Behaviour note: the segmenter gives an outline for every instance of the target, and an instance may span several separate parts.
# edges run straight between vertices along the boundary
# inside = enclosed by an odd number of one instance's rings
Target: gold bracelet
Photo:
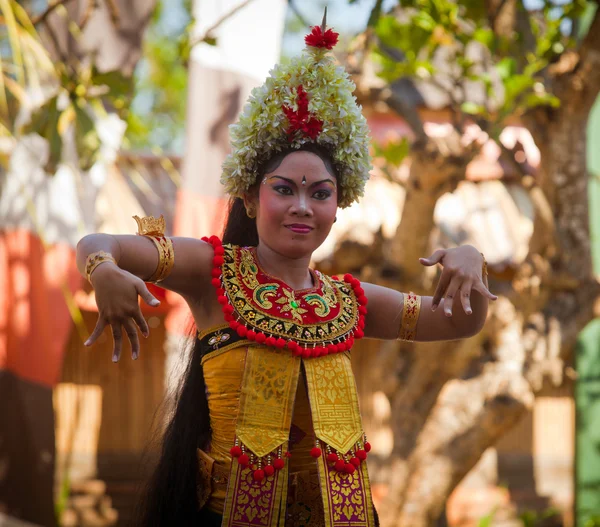
[[[91,283],[91,276],[93,272],[97,267],[103,263],[107,262],[111,262],[117,265],[115,258],[109,253],[103,251],[100,251],[89,254],[86,260],[85,268],[85,272],[87,280]]]
[[[488,268],[486,259],[483,253],[480,253],[483,259],[482,268],[482,278],[488,276]]]
[[[416,327],[418,320],[421,307],[421,296],[410,293],[408,294],[403,294],[404,298],[404,303],[402,313],[402,320],[398,340],[410,341],[414,341],[416,334]]]
[[[174,265],[174,253],[172,240],[164,235],[165,227],[165,221],[162,214],[158,219],[151,216],[140,218],[137,216],[133,216],[138,225],[138,230],[137,234],[149,238],[155,245],[158,251],[159,258],[159,262],[155,272],[145,281],[157,283],[165,279],[171,272]]]

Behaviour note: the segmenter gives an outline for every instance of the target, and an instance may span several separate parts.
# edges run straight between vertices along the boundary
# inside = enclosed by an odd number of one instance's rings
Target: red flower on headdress
[[[297,110],[284,105],[282,108],[284,113],[288,119],[289,123],[287,131],[289,141],[291,141],[296,132],[299,130],[314,141],[322,131],[323,122],[319,119],[310,115],[308,108],[308,97],[302,85],[297,86]]]
[[[339,33],[334,32],[332,29],[323,30],[320,26],[313,26],[311,33],[305,36],[305,45],[320,48],[324,48],[331,50],[335,46],[338,41]]]

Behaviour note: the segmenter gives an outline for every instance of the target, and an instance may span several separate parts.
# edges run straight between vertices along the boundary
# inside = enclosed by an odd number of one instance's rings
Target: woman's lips
[[[307,225],[301,224],[293,224],[289,225],[286,225],[286,228],[290,229],[292,232],[302,234],[306,234],[310,233],[313,229],[313,228]]]

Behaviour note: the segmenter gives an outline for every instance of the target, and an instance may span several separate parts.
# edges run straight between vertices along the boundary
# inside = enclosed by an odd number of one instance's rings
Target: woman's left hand
[[[470,298],[473,290],[477,291],[484,297],[490,300],[496,300],[497,296],[492,294],[484,283],[482,274],[483,258],[480,252],[472,246],[466,245],[455,248],[437,250],[428,258],[419,258],[420,263],[425,266],[431,266],[441,263],[444,268],[432,300],[432,311],[437,308],[442,298],[444,298],[444,312],[446,316],[452,316],[453,303],[457,295],[460,295],[460,299],[464,312],[468,315],[472,314]]]

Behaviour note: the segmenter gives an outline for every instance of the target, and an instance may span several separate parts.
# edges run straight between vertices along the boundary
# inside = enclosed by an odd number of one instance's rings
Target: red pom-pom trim
[[[211,281],[212,285],[216,288],[220,288],[221,286],[221,282],[219,278],[213,278]]]
[[[283,469],[285,464],[285,461],[282,459],[278,458],[274,460],[273,465],[274,469],[279,470]]]
[[[359,460],[363,461],[367,459],[367,452],[364,450],[360,449],[356,451],[356,456]]]
[[[229,323],[229,327],[233,330],[237,332],[238,327],[240,326],[239,322],[238,322],[234,320]]]
[[[211,272],[211,276],[215,278],[220,278],[221,274],[221,269],[219,268],[213,268]]]
[[[371,448],[371,444],[369,442],[365,442],[364,447],[365,452],[370,452]]]
[[[352,463],[346,463],[344,469],[344,471],[348,474],[352,474],[355,472],[356,468]]]
[[[345,467],[345,463],[343,459],[338,459],[340,460],[336,461],[334,467],[336,471],[340,472],[344,471]]]
[[[233,306],[229,305],[225,305],[223,308],[224,313],[229,314],[233,314],[235,310]]]
[[[312,448],[310,452],[311,457],[316,458],[317,458],[321,457],[322,453],[322,451],[318,446],[317,448],[316,446]]]
[[[360,465],[361,461],[358,457],[354,457],[350,459],[350,463],[356,467],[357,467]]]
[[[264,472],[267,477],[273,476],[275,468],[271,465],[267,465],[266,467],[265,465]]]
[[[222,256],[224,253],[225,252],[223,247],[221,245],[214,247],[214,254],[218,256]]]
[[[227,303],[227,297],[223,295],[219,295],[217,298],[218,302],[223,305]]]
[[[283,338],[279,337],[276,341],[275,346],[282,349],[283,348],[286,346],[286,342]]]
[[[252,341],[254,341],[256,338],[256,332],[252,330],[248,330],[246,337],[248,339]]]
[[[232,457],[237,458],[241,456],[242,455],[242,451],[240,447],[238,446],[233,446],[230,450],[230,455],[231,453]]]
[[[214,256],[213,259],[213,265],[216,266],[221,266],[224,262],[224,258],[221,256]]]
[[[265,334],[261,332],[258,332],[255,339],[257,343],[261,344],[265,343],[265,342],[267,338]]]
[[[248,332],[248,330],[245,326],[241,325],[237,328],[237,332],[240,337],[245,338]]]
[[[277,341],[274,337],[270,336],[271,337],[266,338],[265,343],[267,346],[272,347],[276,347]]]
[[[301,354],[304,359],[307,359],[311,357],[312,355],[312,350],[307,348],[303,348],[305,349],[301,349]]]
[[[327,462],[330,463],[336,463],[339,459],[338,455],[335,453],[329,453],[327,456]]]
[[[249,458],[247,454],[243,454],[237,458],[238,460],[239,465],[243,466],[244,467],[248,466],[249,462]]]
[[[264,479],[265,475],[265,474],[264,470],[260,469],[256,470],[255,470],[253,474],[253,479],[258,482],[262,481]]]

